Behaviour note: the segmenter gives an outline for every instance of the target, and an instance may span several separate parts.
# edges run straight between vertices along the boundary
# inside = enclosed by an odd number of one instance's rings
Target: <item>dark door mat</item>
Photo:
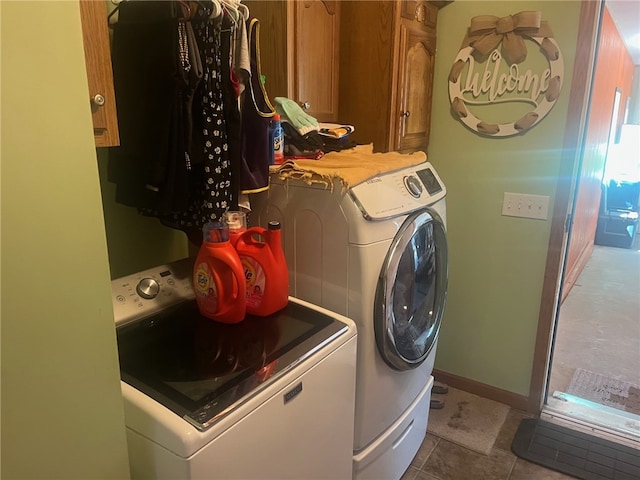
[[[557,471],[585,480],[640,480],[640,451],[627,446],[538,419],[523,419],[520,424],[512,443],[512,451],[521,458]]]

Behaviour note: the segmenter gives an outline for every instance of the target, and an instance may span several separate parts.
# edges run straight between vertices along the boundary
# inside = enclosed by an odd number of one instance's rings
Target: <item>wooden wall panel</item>
[[[631,94],[634,66],[623,41],[613,21],[609,11],[605,8],[603,13],[602,26],[599,40],[595,74],[582,165],[578,183],[575,213],[567,255],[567,262],[562,294],[563,301],[592,254],[593,249],[606,156],[606,150],[616,88],[620,88],[622,92],[620,115],[621,121],[626,100]]]

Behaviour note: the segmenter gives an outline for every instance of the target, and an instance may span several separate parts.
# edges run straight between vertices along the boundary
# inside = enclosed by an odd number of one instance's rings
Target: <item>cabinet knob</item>
[[[404,111],[406,112],[402,112],[401,115],[402,117],[407,118],[410,116],[410,112],[408,111]]]
[[[304,110],[309,110],[311,107],[309,102],[304,102],[302,103],[301,104],[301,108]]]
[[[104,96],[100,94],[96,94],[93,98],[92,101],[94,104],[95,105],[99,107],[104,105],[105,104],[105,100]]]

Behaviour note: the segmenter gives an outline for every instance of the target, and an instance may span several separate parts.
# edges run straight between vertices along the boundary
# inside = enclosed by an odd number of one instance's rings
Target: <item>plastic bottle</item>
[[[239,236],[236,244],[236,248],[244,268],[246,284],[246,312],[258,316],[267,316],[284,308],[288,303],[289,280],[287,264],[282,247],[281,229],[279,221],[271,221],[267,229],[256,227],[251,228]]]
[[[196,300],[201,314],[210,319],[224,323],[237,323],[245,319],[246,309],[246,283],[242,264],[236,251],[229,241],[229,229],[225,224],[218,222],[210,222],[203,226],[203,242],[196,259],[193,272],[193,286]]]
[[[229,237],[231,244],[235,247],[238,239],[240,235],[246,231],[247,227],[246,220],[246,216],[245,212],[241,211],[228,211],[224,213],[224,219],[229,229]]]
[[[273,150],[273,163],[277,165],[284,163],[284,145],[285,147],[284,131],[281,125],[281,118],[279,114],[274,114],[272,118],[272,124]]]

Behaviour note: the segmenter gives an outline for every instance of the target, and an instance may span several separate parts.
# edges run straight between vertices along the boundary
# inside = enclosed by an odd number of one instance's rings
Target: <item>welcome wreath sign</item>
[[[449,95],[453,113],[466,126],[477,133],[492,137],[505,137],[523,133],[538,123],[550,112],[560,94],[564,70],[562,56],[547,22],[541,20],[542,14],[537,11],[526,11],[504,17],[485,15],[472,18],[469,29],[449,74]]]

